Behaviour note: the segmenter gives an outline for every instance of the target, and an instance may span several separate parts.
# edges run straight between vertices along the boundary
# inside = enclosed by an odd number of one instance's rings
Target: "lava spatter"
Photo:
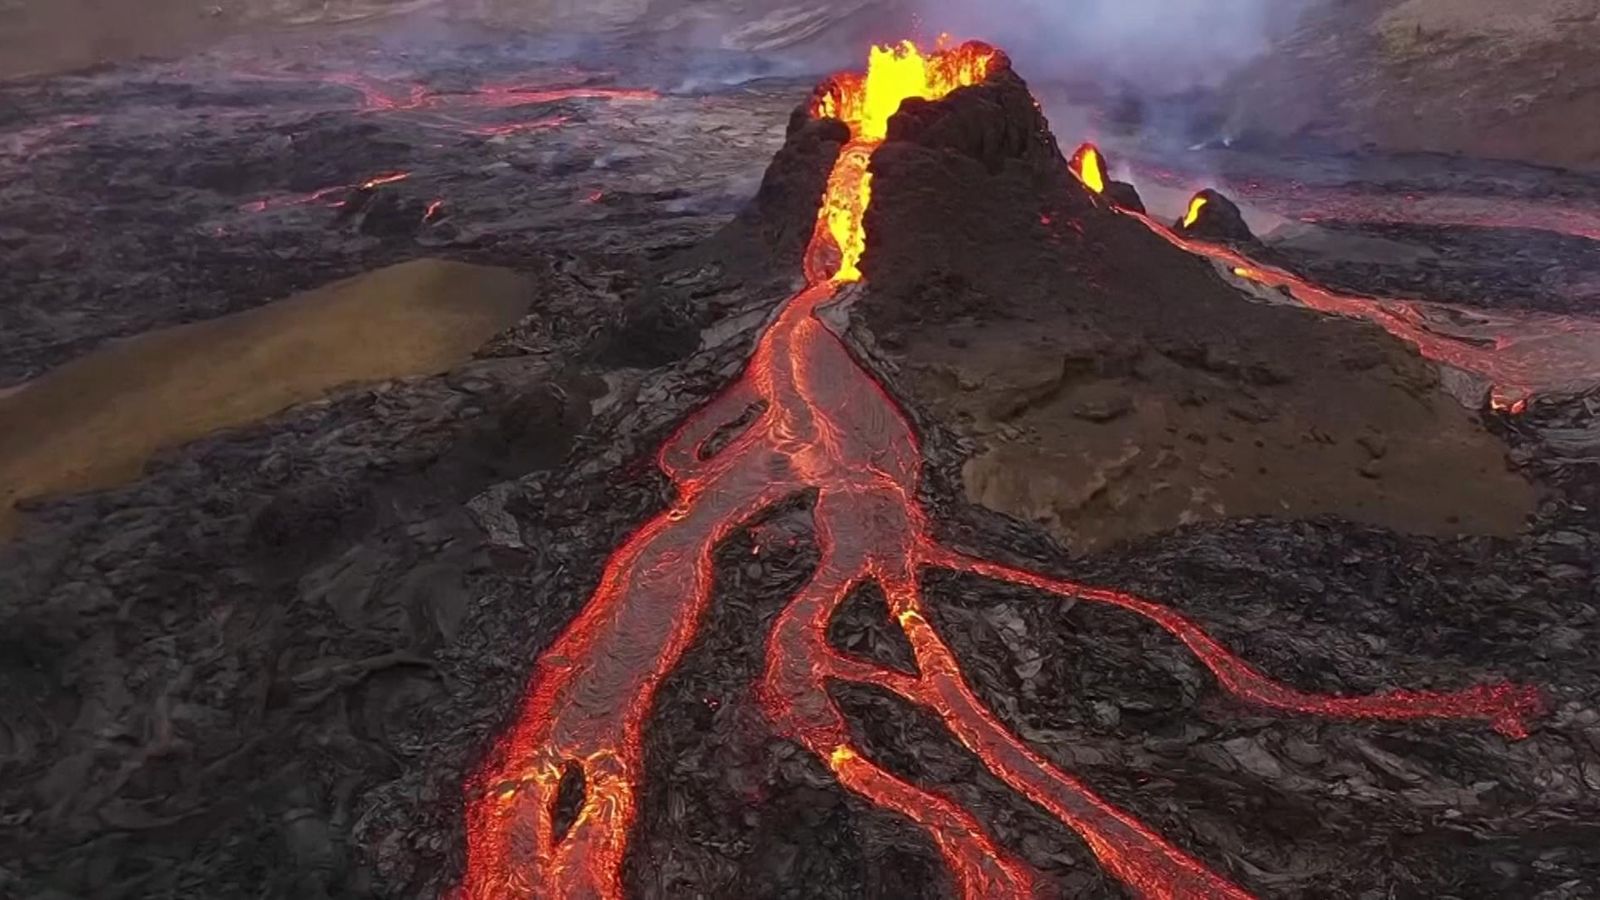
[[[1098,148],[1093,143],[1084,143],[1077,150],[1069,162],[1069,166],[1074,175],[1091,191],[1096,194],[1105,193],[1107,178],[1104,160]]]
[[[1496,685],[1454,693],[1399,692],[1365,699],[1305,694],[1266,678],[1180,615],[1150,601],[964,556],[936,544],[917,496],[922,456],[916,432],[899,406],[814,313],[860,277],[872,152],[886,137],[888,120],[906,98],[938,99],[1009,65],[998,50],[976,43],[924,53],[909,43],[873,51],[866,73],[837,76],[818,90],[811,112],[845,121],[852,136],[835,161],[805,260],[806,286],[780,307],[740,377],[716,399],[688,418],[660,449],[656,462],[677,488],[677,501],[638,529],[609,557],[597,589],[568,628],[537,662],[517,718],[468,787],[468,865],[461,893],[468,897],[616,898],[642,770],[641,728],[659,685],[691,644],[710,598],[713,548],[762,510],[800,491],[814,490],[813,523],[820,552],[817,569],[772,626],[757,696],[777,732],[810,750],[846,789],[925,828],[967,898],[1023,898],[1040,892],[1040,876],[1000,846],[974,818],[951,799],[916,786],[870,762],[852,743],[845,719],[828,694],[829,680],[870,682],[938,714],[951,733],[1001,780],[1076,831],[1105,868],[1139,897],[1247,897],[1242,889],[1060,770],[1005,729],[965,682],[954,654],[928,622],[917,576],[924,567],[949,568],[1135,612],[1173,634],[1199,656],[1227,692],[1243,701],[1287,712],[1394,719],[1482,719],[1507,735],[1520,736],[1541,703],[1531,688]],[[916,676],[835,651],[826,640],[828,621],[854,587],[877,582],[916,655]],[[571,825],[558,834],[554,811],[561,784],[575,766],[582,774],[583,800]],[[706,442],[759,403],[763,412],[722,449],[703,454]]]

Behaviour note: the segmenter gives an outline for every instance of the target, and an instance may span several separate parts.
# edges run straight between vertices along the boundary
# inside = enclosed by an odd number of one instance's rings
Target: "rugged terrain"
[[[1592,169],[1600,165],[1600,71],[1590,50],[1600,39],[1600,3],[1595,0],[1532,0],[1518,4],[1478,0],[1312,0],[1253,13],[1250,22],[1228,19],[1233,7],[1219,6],[1208,20],[1202,4],[1190,4],[1169,14],[1212,27],[1217,50],[1163,30],[1161,43],[1140,45],[1138,20],[1126,24],[1100,7],[1077,23],[1080,29],[1095,27],[1099,15],[1118,25],[1099,42],[1117,48],[1076,67],[1069,57],[1095,45],[1081,32],[1060,36],[1061,54],[1036,53],[1034,59],[1078,85],[1077,98],[1106,108],[1130,103],[1169,137],[1176,122],[1200,140],[1222,138],[1287,146],[1458,154]],[[902,0],[845,0],[799,5],[767,0],[606,0],[602,2],[503,0],[153,0],[133,6],[89,0],[13,0],[0,6],[0,77],[189,52],[241,34],[295,42],[343,28],[390,20],[420,32],[444,22],[486,24],[494,33],[509,27],[630,38],[656,47],[720,49],[742,53],[785,52],[794,60],[848,62],[841,49],[914,32],[929,36],[944,30],[1004,41],[1032,38],[1037,31],[1072,23],[1019,0],[983,10]],[[1175,66],[1168,78],[1151,72]]]
[[[1538,0],[1513,4],[1482,0],[1363,0],[1317,5],[1291,36],[1228,86],[1235,135],[1327,141],[1344,147],[1375,146],[1388,151],[1442,152],[1595,169],[1600,162],[1600,71],[1590,50],[1600,38],[1600,3],[1595,0]]]
[[[345,43],[308,56],[231,52],[0,86],[15,113],[1,132],[0,192],[19,223],[1,232],[6,380],[1,412],[80,371],[141,370],[143,340],[172,342],[171,359],[204,361],[212,342],[183,340],[190,321],[264,341],[306,323],[307,296],[297,292],[374,269],[355,286],[446,271],[463,305],[528,311],[463,357],[446,290],[340,331],[349,345],[441,338],[427,353],[397,354],[410,374],[329,365],[327,376],[210,434],[179,433],[93,493],[32,497],[0,552],[0,885],[22,897],[430,896],[460,878],[466,780],[508,721],[535,660],[595,589],[606,555],[670,499],[653,451],[746,364],[752,341],[797,280],[837,132],[805,125],[809,82],[764,81],[715,90],[663,90],[708,65],[589,54],[579,71],[547,48],[513,41],[398,56],[385,44]],[[1020,81],[919,106],[898,120],[874,162],[865,283],[830,320],[922,434],[924,503],[945,543],[985,556],[1139,593],[1188,615],[1268,674],[1307,691],[1449,690],[1508,678],[1543,690],[1549,707],[1522,741],[1480,722],[1363,722],[1262,712],[1222,692],[1199,660],[1170,636],[1126,612],[951,572],[927,572],[932,624],[957,653],[966,680],[1014,734],[1243,887],[1262,895],[1581,896],[1600,882],[1600,397],[1591,389],[1545,391],[1515,411],[1460,406],[1441,388],[1452,375],[1375,325],[1313,313],[1231,279],[1107,206],[1068,175]],[[644,724],[648,768],[624,880],[631,896],[945,897],[952,889],[935,847],[904,820],[867,805],[798,745],[776,736],[754,693],[766,632],[812,570],[820,548],[803,494],[767,512],[717,551],[706,626]],[[1065,896],[1122,896],[1078,836],[999,783],[938,722],[879,689],[840,688],[854,737],[878,763],[969,811]],[[909,648],[883,597],[863,590],[830,622],[829,639],[848,652],[904,669]],[[1593,248],[1560,240],[1529,247],[1550,265]],[[1059,474],[1048,510],[1031,507],[1041,478]],[[368,72],[333,70],[322,58],[364,59]],[[1492,286],[1529,262],[1473,276]],[[1344,266],[1352,290],[1384,287]]]

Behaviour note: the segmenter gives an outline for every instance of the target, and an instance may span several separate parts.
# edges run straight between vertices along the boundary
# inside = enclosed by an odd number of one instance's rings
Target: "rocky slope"
[[[1457,153],[1589,168],[1600,166],[1600,66],[1593,48],[1600,44],[1600,3],[1595,0],[1535,0],[1512,4],[1482,0],[1361,0],[1320,6],[1273,53],[1239,75],[1229,87],[1234,128],[1240,134],[1285,138],[1315,138],[1347,147],[1371,143],[1384,150]]]

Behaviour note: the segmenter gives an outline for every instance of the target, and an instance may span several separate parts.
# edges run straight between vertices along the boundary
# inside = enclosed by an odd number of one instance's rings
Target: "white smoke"
[[[915,0],[922,30],[984,39],[1005,49],[1031,79],[1058,77],[1118,83],[1145,91],[1176,92],[1198,87],[1215,87],[1236,70],[1268,51],[1275,37],[1291,27],[1313,0]]]

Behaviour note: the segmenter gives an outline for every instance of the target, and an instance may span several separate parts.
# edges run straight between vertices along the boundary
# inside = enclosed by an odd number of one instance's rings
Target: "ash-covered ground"
[[[461,875],[463,784],[514,709],[533,662],[593,589],[609,550],[668,499],[651,453],[676,424],[738,371],[766,315],[790,291],[835,144],[787,124],[810,85],[790,79],[696,88],[699,64],[507,44],[421,53],[359,42],[329,49],[219,55],[3,85],[0,377],[16,386],[116,338],[261,305],[304,287],[418,256],[506,266],[529,279],[528,315],[448,371],[356,386],[164,452],[126,485],[29,503],[0,561],[0,887],[20,897],[408,897],[440,894]],[[1306,690],[1450,689],[1503,678],[1542,686],[1551,710],[1521,742],[1474,723],[1380,724],[1265,714],[1228,700],[1193,656],[1165,634],[1127,615],[948,573],[925,573],[937,627],[992,710],[1035,749],[1248,890],[1266,896],[1592,897],[1600,887],[1600,651],[1600,391],[1538,396],[1517,414],[1452,407],[1432,368],[1378,329],[1249,301],[1212,271],[1090,200],[1032,140],[1031,107],[971,93],[923,110],[879,160],[864,289],[849,310],[851,345],[919,423],[929,472],[925,503],[948,541],[984,555],[1141,593],[1190,615],[1267,673]],[[804,495],[735,535],[718,553],[715,599],[698,641],[668,681],[645,729],[648,767],[624,881],[637,897],[936,897],[953,887],[923,833],[845,792],[805,751],[773,738],[751,693],[768,626],[816,560]],[[937,723],[883,693],[840,689],[862,747],[901,776],[957,799],[1063,896],[1123,896],[1078,837],[988,775]],[[1385,486],[1395,459],[1458,465],[1466,452],[1417,437],[1440,426],[1500,467],[1494,476],[1525,505],[1510,527],[1480,527],[1439,497],[1427,530],[1339,509],[1171,508],[1148,486],[1265,482],[1285,497],[1307,484]],[[1124,427],[1147,443],[1083,504],[1050,520],[973,497],[972,466],[1027,451],[995,471],[1081,471],[1061,450],[1083,444],[1120,458]],[[907,649],[881,598],[864,591],[837,618],[829,637],[852,652],[904,667]],[[505,90],[649,89],[643,94],[507,102]],[[1342,288],[1380,294],[1403,276],[1349,262]],[[1278,438],[1282,457],[1330,459],[1312,475],[1255,471]],[[1501,271],[1509,295],[1538,247],[1570,261],[1569,238],[1546,237]],[[1019,358],[1046,367],[1037,385],[1006,380]],[[1479,232],[1445,228],[1440,246],[1478,247]],[[1303,419],[1316,412],[1355,421],[1350,434]],[[1487,261],[1474,283],[1499,286]]]

